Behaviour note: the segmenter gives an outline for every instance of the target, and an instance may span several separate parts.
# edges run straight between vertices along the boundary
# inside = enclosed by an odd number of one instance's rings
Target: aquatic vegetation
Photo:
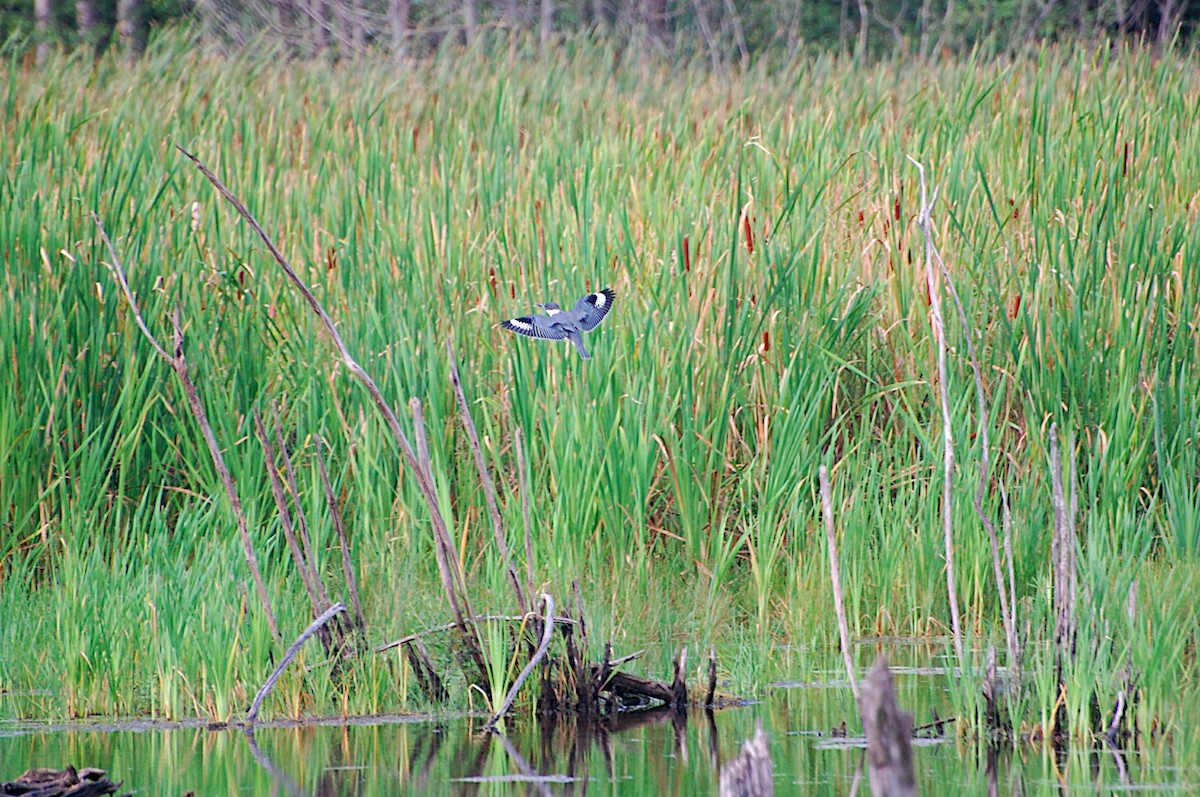
[[[448,622],[428,510],[369,397],[354,383],[262,244],[173,145],[197,152],[247,204],[318,296],[393,406],[421,399],[433,489],[477,613],[512,613],[511,588],[450,382],[446,342],[451,341],[517,573],[564,601],[577,580],[594,639],[614,641],[617,655],[646,647],[646,669],[661,676],[680,647],[717,650],[731,689],[746,693],[813,667],[810,651],[838,644],[816,470],[828,466],[851,636],[918,636],[943,652],[951,622],[944,573],[942,415],[913,156],[940,192],[929,219],[968,323],[958,323],[944,294],[949,424],[956,444],[950,510],[965,653],[947,694],[968,729],[985,725],[975,677],[1005,638],[991,545],[974,507],[983,427],[992,447],[983,512],[1002,528],[1007,495],[1012,593],[1029,688],[1013,691],[1007,721],[1015,732],[1091,731],[1125,690],[1133,728],[1172,730],[1194,711],[1200,490],[1196,468],[1200,198],[1200,74],[1189,56],[1046,49],[1012,61],[861,65],[828,57],[722,75],[691,67],[668,70],[583,44],[553,56],[554,65],[465,51],[399,71],[392,63],[320,64],[206,60],[166,37],[134,68],[64,56],[46,68],[8,60],[0,135],[4,312],[0,324],[0,689],[0,713],[27,717],[108,714],[228,719],[242,711],[280,653],[249,577],[230,506],[183,394],[141,334],[104,265],[111,260],[88,214],[96,211],[113,237],[148,325],[169,341],[169,311],[181,308],[190,369],[239,492],[282,636],[294,636],[313,618],[288,552],[251,413],[278,401],[317,568],[336,580],[342,557],[315,455],[320,445],[347,528],[371,644]],[[315,648],[284,675],[263,714],[292,716],[405,710],[423,705],[409,663],[398,651],[357,657],[330,678],[332,664]],[[522,345],[496,325],[548,297],[578,296],[611,285],[619,296],[586,362],[563,347]],[[1077,541],[1074,653],[1063,672],[1053,646],[1051,424],[1057,424]],[[510,677],[516,670],[507,632],[488,626],[487,666]],[[977,353],[987,410],[979,418],[967,337]],[[462,654],[446,634],[429,642],[443,664]],[[447,665],[455,701],[466,705],[461,673]]]

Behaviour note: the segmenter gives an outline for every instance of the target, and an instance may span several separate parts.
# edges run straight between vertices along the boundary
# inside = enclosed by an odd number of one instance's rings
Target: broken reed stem
[[[541,595],[544,605],[543,616],[544,620],[542,637],[536,652],[517,677],[500,707],[484,726],[485,730],[491,731],[510,708],[520,688],[532,673],[547,651],[552,638],[554,626],[554,603],[552,598],[547,592]]]
[[[457,359],[451,341],[447,340],[446,344],[450,368],[450,378],[460,412],[462,423],[466,431],[492,523],[498,552],[503,562],[516,599],[518,610],[525,614],[531,609],[512,561],[506,538],[505,530],[496,499],[494,487],[484,458],[481,445],[460,378],[457,365]]]
[[[1001,521],[1003,533],[1003,544],[1005,557],[1007,561],[1007,571],[1009,586],[1009,593],[1012,598],[1010,608],[1014,629],[1017,628],[1015,573],[1012,548],[1012,524],[1011,513],[1006,489],[1002,480],[999,484],[1001,502]]]
[[[826,466],[822,465],[818,470],[818,474],[823,515],[830,561],[831,579],[833,588],[835,608],[837,616],[841,650],[849,681],[856,700],[859,698],[859,689],[850,648],[850,637],[842,590],[839,561],[832,507],[830,483]]]
[[[1117,743],[1120,736],[1120,727],[1124,712],[1126,695],[1124,690],[1119,690],[1111,720],[1104,734],[1105,739],[1111,743]]]
[[[373,648],[373,652],[380,653],[418,639],[451,630],[458,626],[454,623],[449,623],[425,629],[411,634],[391,642],[385,643]],[[524,622],[528,621],[528,615],[483,615],[475,617],[478,622],[493,622],[497,621],[518,622]],[[573,626],[580,624],[576,619],[566,616],[553,617],[553,622],[563,625]],[[615,666],[638,658],[645,654],[643,649],[612,662]]]
[[[259,236],[276,262],[300,293],[331,339],[343,364],[364,387],[384,418],[390,432],[397,443],[427,505],[435,535],[435,546],[440,575],[456,621],[461,630],[470,655],[481,674],[486,672],[478,631],[473,618],[464,615],[461,604],[468,604],[466,584],[453,545],[446,545],[449,536],[430,474],[422,468],[394,412],[373,379],[351,355],[338,330],[320,302],[293,269],[262,227],[241,201],[194,155],[177,144],[176,148],[189,159]]]
[[[921,191],[921,207],[917,222],[925,238],[925,255],[926,279],[930,305],[930,321],[937,348],[937,362],[940,400],[943,424],[943,441],[944,445],[942,513],[945,550],[947,589],[956,655],[961,665],[966,665],[956,587],[952,525],[952,485],[954,461],[953,437],[948,385],[947,348],[939,287],[933,264],[933,234],[931,218],[932,207],[937,202],[938,190],[935,186],[932,198],[928,196],[923,165],[909,156],[908,158],[919,170]]]
[[[247,724],[255,722],[263,701],[273,688],[284,670],[298,652],[303,643],[319,630],[336,615],[346,610],[345,604],[338,602],[326,610],[307,627],[289,648],[282,659],[255,696],[246,718]]]
[[[704,702],[705,708],[712,708],[714,704],[717,684],[717,665],[715,653],[715,648],[710,648],[710,654],[708,662],[708,672],[706,696]]]
[[[364,620],[345,526],[338,502],[329,479],[321,448],[324,442],[319,436],[317,440],[316,458],[323,489],[330,512],[333,524],[339,540],[344,576],[350,596],[353,613],[352,624],[359,628],[363,627]]]
[[[1010,592],[1004,576],[1004,563],[995,524],[983,507],[983,500],[988,492],[990,468],[989,416],[984,382],[971,328],[964,305],[938,248],[929,234],[925,242],[938,265],[948,291],[953,301],[963,328],[966,347],[975,385],[976,409],[980,443],[979,479],[973,501],[975,511],[988,536],[992,552],[993,570],[1005,630],[1011,683],[1017,683],[1020,664],[1020,652],[1016,617],[1015,592]],[[1011,569],[1011,557],[1008,562]]]
[[[1063,680],[1062,669],[1071,657],[1075,633],[1074,623],[1076,589],[1075,576],[1075,537],[1074,512],[1077,506],[1077,497],[1074,485],[1074,458],[1072,454],[1070,510],[1064,487],[1057,423],[1053,422],[1049,432],[1049,449],[1054,520],[1054,533],[1051,546],[1051,557],[1053,572],[1053,592],[1055,611],[1056,658],[1060,684]]]
[[[285,540],[308,596],[313,613],[318,616],[326,606],[321,600],[305,557],[298,544],[294,531],[291,514],[276,461],[277,454],[268,437],[258,409],[254,408],[252,414],[255,431],[264,452],[271,491],[276,504]]]
[[[98,215],[93,212],[92,217],[113,260],[112,269],[139,328],[161,358],[171,366],[184,389],[190,409],[199,426],[210,455],[231,505],[237,525],[245,557],[270,629],[276,643],[282,640],[253,547],[244,513],[235,483],[225,462],[195,385],[190,378],[184,353],[182,325],[179,308],[175,309],[172,318],[175,332],[174,354],[169,354],[148,329],[129,285],[118,255]]]

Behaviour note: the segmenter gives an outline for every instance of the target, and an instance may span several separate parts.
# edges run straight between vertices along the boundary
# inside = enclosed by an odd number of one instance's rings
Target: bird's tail
[[[587,360],[592,359],[585,347],[581,336],[577,331],[569,336],[570,339],[578,351],[582,359]]]

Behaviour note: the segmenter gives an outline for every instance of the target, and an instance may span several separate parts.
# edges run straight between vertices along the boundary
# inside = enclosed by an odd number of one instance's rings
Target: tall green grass
[[[452,339],[515,552],[525,551],[513,432],[525,433],[536,580],[564,603],[578,579],[595,638],[649,651],[646,667],[665,673],[677,648],[718,649],[739,692],[812,665],[785,650],[837,641],[814,478],[819,463],[830,464],[852,633],[938,637],[949,628],[940,527],[941,431],[911,154],[942,189],[933,222],[971,326],[949,321],[952,411],[958,463],[953,511],[963,621],[979,647],[1002,639],[989,545],[972,507],[981,422],[991,430],[994,476],[1011,495],[1018,610],[1035,681],[1031,706],[1012,721],[1047,722],[1058,695],[1036,686],[1050,621],[1048,427],[1056,420],[1079,459],[1080,646],[1069,713],[1081,724],[1091,703],[1111,707],[1126,667],[1137,673],[1141,727],[1177,725],[1193,705],[1198,577],[1197,365],[1200,74],[1185,56],[1046,49],[1015,61],[861,66],[828,58],[725,75],[639,62],[588,44],[535,61],[465,52],[401,69],[381,60],[329,66],[255,57],[210,61],[167,36],[136,66],[64,57],[42,69],[10,59],[0,96],[0,241],[4,265],[0,342],[0,685],[0,713],[20,716],[110,714],[237,716],[270,668],[271,635],[248,582],[231,513],[178,385],[140,335],[104,266],[108,257],[87,214],[96,210],[114,236],[149,324],[167,340],[171,307],[183,308],[190,366],[241,493],[285,636],[306,625],[302,587],[287,558],[249,412],[273,399],[282,402],[322,569],[335,579],[341,562],[312,457],[316,434],[328,440],[374,643],[444,622],[426,512],[367,396],[334,364],[330,348],[257,239],[172,146],[196,151],[250,207],[328,308],[350,347],[397,407],[423,400],[436,482],[479,612],[513,609],[448,381],[443,341]],[[318,652],[285,676],[266,711],[294,715],[421,708],[402,656],[363,657],[333,681]],[[508,336],[494,324],[548,298],[565,302],[609,284],[619,296],[611,318],[588,340],[595,359],[585,364],[566,348]],[[988,418],[976,419],[964,335],[973,335],[988,391]],[[984,508],[999,517],[998,489]]]

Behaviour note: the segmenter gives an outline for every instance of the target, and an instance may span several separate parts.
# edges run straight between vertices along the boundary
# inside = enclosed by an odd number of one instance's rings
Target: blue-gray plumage
[[[583,359],[592,359],[584,346],[581,333],[594,329],[605,318],[615,299],[615,291],[608,287],[598,292],[589,294],[579,300],[571,310],[564,311],[553,302],[535,305],[546,310],[548,315],[529,315],[502,321],[501,326],[511,331],[530,337],[549,340],[570,339]]]

